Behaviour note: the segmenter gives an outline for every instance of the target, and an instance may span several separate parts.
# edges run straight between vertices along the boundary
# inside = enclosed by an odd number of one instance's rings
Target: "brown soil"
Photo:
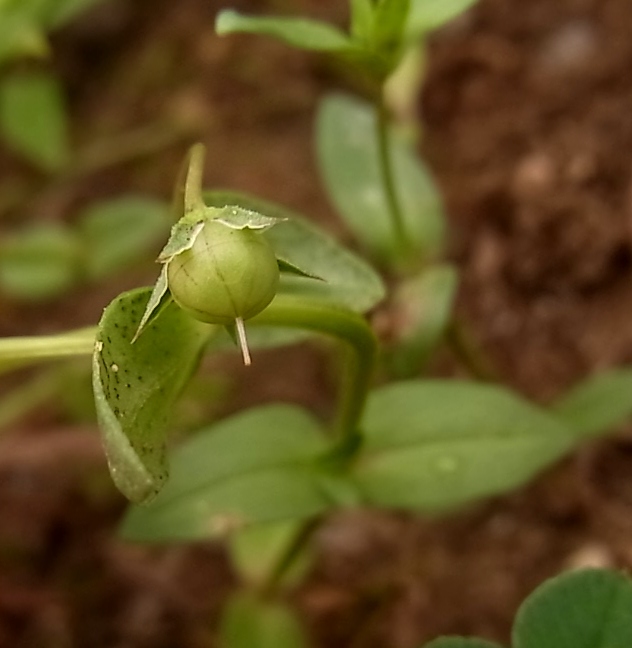
[[[444,192],[453,234],[453,256],[463,273],[458,312],[508,385],[545,402],[585,375],[632,360],[632,186],[631,181],[632,111],[632,7],[628,0],[483,0],[475,10],[431,40],[427,82],[419,105],[425,122],[424,152]],[[113,0],[55,37],[56,63],[70,93],[76,140],[84,142],[152,122],[186,123],[194,133],[153,156],[88,177],[75,185],[51,187],[28,202],[30,217],[72,218],[73,207],[133,188],[166,197],[189,139],[203,139],[211,152],[206,185],[242,189],[291,206],[350,240],[322,195],[311,151],[311,122],[319,95],[343,82],[325,62],[259,38],[214,38],[213,22],[220,0]],[[441,633],[472,633],[507,642],[512,617],[522,598],[546,577],[572,565],[632,566],[632,438],[624,431],[579,452],[521,491],[436,521],[369,511],[336,516],[317,534],[318,565],[294,597],[319,646],[365,648],[412,648]],[[46,407],[0,438],[0,647],[77,646],[82,648],[215,647],[218,612],[235,581],[220,545],[150,549],[126,545],[115,537],[116,522],[124,505],[109,483],[94,427],[70,425],[56,409]],[[263,401],[292,400],[325,413],[333,394],[330,373],[317,351],[303,347],[281,353],[265,352],[266,367],[246,372],[231,360],[225,366],[233,377],[232,396],[220,413]],[[104,304],[119,290],[152,278],[154,270],[150,264],[136,274],[98,288],[85,288],[46,308],[2,302],[1,335],[48,331],[95,322]],[[262,2],[232,2],[241,9],[289,9],[344,23],[346,3],[322,3],[315,0]],[[23,170],[6,152],[0,154],[10,174]],[[262,379],[275,367],[274,381]]]

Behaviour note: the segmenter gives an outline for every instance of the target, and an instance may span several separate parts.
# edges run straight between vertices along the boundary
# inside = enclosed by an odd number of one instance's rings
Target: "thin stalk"
[[[320,524],[320,518],[315,518],[304,523],[281,554],[265,580],[259,589],[259,596],[262,598],[272,598],[278,591],[283,579],[289,570],[306,547],[314,532]]]
[[[377,132],[380,172],[393,227],[395,240],[400,250],[406,251],[409,246],[408,238],[406,234],[403,213],[396,190],[392,157],[391,153],[389,128],[390,124],[389,113],[382,93],[376,102],[377,116]]]
[[[458,320],[453,320],[449,325],[446,332],[446,340],[451,349],[461,363],[475,379],[485,382],[498,382],[499,378],[498,373],[492,365],[487,357],[471,337],[468,330]]]
[[[37,363],[42,361],[66,358],[76,356],[90,355],[93,349],[96,332],[96,327],[90,327],[53,335],[0,338],[0,371]]]
[[[321,333],[339,339],[347,346],[346,362],[340,392],[337,416],[335,427],[341,445],[345,445],[355,437],[359,420],[363,410],[371,380],[377,349],[377,341],[369,325],[363,317],[341,306],[298,297],[281,295],[276,297],[269,307],[248,322],[254,324],[283,326],[303,329]]]
[[[39,405],[50,400],[58,393],[61,375],[58,366],[53,369],[39,374],[26,383],[15,388],[0,399],[0,431],[1,431],[18,421]]]

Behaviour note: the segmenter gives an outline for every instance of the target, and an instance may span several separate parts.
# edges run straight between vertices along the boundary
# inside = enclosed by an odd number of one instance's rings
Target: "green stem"
[[[96,332],[95,326],[55,335],[31,336],[20,337],[0,338],[0,371],[11,369],[48,360],[52,360],[76,356],[90,355],[93,349]]]
[[[451,349],[458,359],[466,368],[473,377],[484,382],[499,382],[499,377],[497,372],[490,362],[488,358],[481,350],[462,323],[453,319],[449,325],[446,332],[446,339]]]
[[[391,153],[389,129],[390,124],[389,113],[382,93],[376,103],[378,117],[377,124],[378,147],[380,170],[382,181],[393,226],[395,240],[400,250],[407,251],[409,244],[406,234],[403,214],[396,190],[392,157]]]
[[[353,440],[356,436],[358,423],[363,410],[371,380],[377,349],[377,341],[369,325],[363,317],[341,306],[303,298],[282,295],[276,297],[270,306],[247,323],[282,326],[305,329],[337,338],[347,345],[347,360],[340,391],[336,429],[340,444],[344,446],[349,443],[353,446]]]
[[[321,521],[321,518],[315,518],[304,523],[282,553],[265,580],[259,589],[259,596],[262,598],[271,598],[278,592],[283,579],[289,570],[302,553]]]
[[[37,406],[50,400],[59,392],[61,374],[58,366],[41,373],[37,373],[30,381],[15,388],[0,399],[0,431],[4,430],[25,416]]]

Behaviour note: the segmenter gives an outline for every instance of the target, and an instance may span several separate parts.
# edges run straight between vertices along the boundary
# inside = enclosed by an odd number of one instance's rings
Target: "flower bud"
[[[274,251],[266,239],[260,234],[249,228],[235,229],[220,222],[211,220],[205,224],[191,248],[176,255],[168,262],[167,269],[168,286],[173,298],[178,305],[196,319],[209,323],[226,325],[250,318],[262,311],[272,300],[276,293],[279,279],[279,271]]]

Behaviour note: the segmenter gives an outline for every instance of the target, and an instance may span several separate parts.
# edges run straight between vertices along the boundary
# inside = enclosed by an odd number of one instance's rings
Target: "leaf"
[[[199,356],[212,328],[204,325],[189,317],[173,304],[166,308],[160,319],[148,326],[140,339],[132,345],[131,341],[150,294],[149,289],[143,288],[124,293],[115,299],[105,310],[99,323],[93,358],[93,386],[98,419],[111,474],[116,486],[133,502],[143,502],[149,500],[162,488],[168,477],[165,455],[165,437],[170,415],[177,397],[196,366]]]
[[[513,630],[513,648],[629,648],[632,644],[632,581],[621,574],[600,570],[582,570],[564,574],[545,583],[533,592],[518,611]]]
[[[279,219],[264,215],[252,210],[245,209],[236,205],[228,205],[217,211],[218,212],[212,218],[231,228],[241,230],[245,228],[264,231],[286,219]]]
[[[357,256],[339,245],[334,238],[284,207],[243,194],[223,191],[204,193],[206,203],[216,207],[234,204],[283,221],[263,233],[272,245],[279,260],[294,266],[310,277],[300,277],[285,272],[281,276],[278,294],[305,294],[309,296],[339,303],[357,312],[366,312],[384,298],[385,289],[381,279],[369,265]]]
[[[373,29],[373,33],[374,39],[378,48],[391,47],[398,47],[401,43],[401,39],[410,8],[411,0],[379,0],[374,10]]]
[[[436,29],[448,22],[452,20],[475,4],[478,0],[411,0],[411,4],[409,18],[406,30],[409,38],[419,38],[428,32]]]
[[[397,261],[400,255],[394,232],[380,168],[376,113],[370,104],[342,95],[330,95],[321,102],[318,113],[316,132],[318,158],[321,175],[331,199],[341,216],[361,243],[381,260],[390,262]],[[442,202],[431,176],[409,147],[392,133],[390,140],[397,194],[402,210],[405,230],[411,246],[422,258],[429,259],[438,255],[444,246],[445,226]]]
[[[458,285],[458,276],[456,268],[447,264],[442,264],[427,269],[418,275],[399,284],[394,295],[391,310],[397,326],[396,339],[389,358],[392,369],[398,376],[411,376],[418,373],[425,364],[446,330],[452,316],[452,308]]]
[[[297,537],[305,523],[293,520],[289,522],[256,525],[235,533],[230,537],[228,545],[232,563],[241,579],[255,586],[262,586],[270,576],[281,558]],[[297,584],[302,578],[312,563],[312,554],[307,547],[294,559],[290,568],[282,575],[282,585],[291,586]]]
[[[483,497],[508,491],[521,485],[572,449],[578,441],[571,430],[553,416],[500,387],[464,382],[435,380],[400,382],[377,390],[370,395],[361,426],[365,439],[354,469],[354,479],[368,503],[386,507],[395,507],[425,511],[443,511]]]
[[[297,48],[314,51],[340,53],[354,50],[355,46],[352,40],[345,34],[329,24],[302,18],[260,17],[243,15],[233,10],[224,10],[218,14],[216,22],[216,33],[221,36],[236,33],[249,33],[270,36]]]
[[[25,56],[44,57],[48,55],[49,49],[45,35],[37,23],[18,9],[7,8],[0,6],[0,64],[10,60]]]
[[[74,19],[79,15],[104,0],[49,0],[48,3],[50,10],[46,17],[46,22],[49,27],[56,28]]]
[[[87,272],[92,279],[99,279],[121,271],[138,261],[160,240],[164,238],[169,229],[169,217],[166,205],[156,200],[130,195],[91,205],[79,216],[78,229],[85,243]]]
[[[67,117],[61,88],[58,82],[52,75],[42,72],[24,72],[6,77],[0,84],[0,131],[3,137],[11,147],[45,170],[51,172],[58,171],[68,163],[70,156]]]
[[[371,38],[373,27],[373,11],[372,0],[351,0],[351,32],[354,38],[367,44]]]
[[[137,328],[130,343],[134,344],[139,337],[150,323],[156,320],[160,313],[162,313],[167,306],[173,303],[173,299],[168,291],[168,283],[167,266],[163,265],[156,283],[153,288],[146,306]]]
[[[283,603],[267,600],[250,593],[234,593],[223,612],[220,633],[220,643],[223,648],[308,648],[308,642],[302,627],[292,610]]]
[[[0,289],[6,294],[14,298],[34,301],[52,299],[62,295],[76,284],[79,278],[79,269],[80,247],[79,242],[73,232],[59,226],[49,225],[40,225],[9,236],[0,243]]]
[[[171,480],[150,506],[131,508],[123,522],[122,533],[128,539],[146,542],[192,541],[219,536],[259,523],[308,518],[330,508],[332,500],[321,487],[316,462],[328,445],[317,423],[301,409],[286,405],[272,405],[244,412],[202,430],[176,450],[172,458]]]
[[[197,220],[192,221],[183,216],[171,229],[171,233],[167,243],[160,253],[157,260],[162,264],[161,271],[147,303],[144,311],[132,340],[134,344],[150,322],[155,321],[163,308],[173,301],[168,293],[168,283],[167,264],[178,254],[193,247],[196,239],[203,229],[209,216],[200,216]]]
[[[476,638],[452,637],[441,637],[424,645],[424,648],[503,648],[499,644]]]
[[[598,436],[625,422],[632,414],[632,369],[619,369],[606,372],[589,378],[572,389],[553,406],[553,411],[560,417],[583,438]]]
[[[183,252],[192,248],[198,235],[199,235],[208,219],[208,216],[200,216],[196,221],[190,221],[183,218],[173,225],[168,242],[158,256],[159,263],[167,263],[175,256]]]

